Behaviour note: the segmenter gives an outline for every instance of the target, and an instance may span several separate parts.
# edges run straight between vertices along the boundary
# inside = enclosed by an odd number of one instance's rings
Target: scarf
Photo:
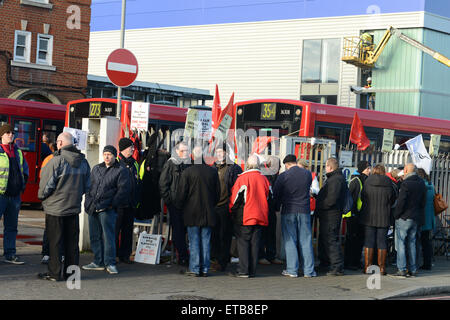
[[[15,154],[13,144],[0,144],[5,152],[6,152],[9,158],[15,158]]]

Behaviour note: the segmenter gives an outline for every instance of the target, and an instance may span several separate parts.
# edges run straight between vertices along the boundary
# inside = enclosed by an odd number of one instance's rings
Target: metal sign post
[[[125,25],[126,5],[126,0],[122,0],[122,4],[121,23],[120,44],[120,48],[124,48]],[[116,107],[117,112],[116,116],[120,121],[121,109],[121,100],[122,88],[118,86],[117,97],[117,109]]]

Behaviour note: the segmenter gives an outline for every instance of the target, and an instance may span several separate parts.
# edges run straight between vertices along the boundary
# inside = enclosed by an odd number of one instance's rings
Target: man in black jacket
[[[394,214],[395,222],[395,230],[397,257],[397,272],[395,276],[403,277],[408,276],[414,276],[417,274],[416,255],[416,237],[418,226],[422,225],[424,220],[424,210],[426,202],[426,187],[424,181],[416,174],[416,168],[413,163],[408,163],[404,169],[404,178],[399,191],[397,206]]]
[[[347,191],[347,185],[341,169],[339,167],[337,159],[333,158],[329,158],[326,163],[326,174],[327,178],[325,183],[319,192],[317,199],[316,211],[318,212],[319,222],[319,244],[323,251],[319,257],[322,266],[329,262],[329,270],[327,275],[334,276],[339,276],[344,274],[343,267],[343,258],[339,240],[342,212],[344,205],[345,195]]]
[[[140,187],[139,183],[138,171],[139,167],[136,161],[133,157],[134,148],[134,144],[132,140],[128,138],[123,138],[119,140],[119,151],[118,160],[119,164],[125,167],[129,174],[129,180],[130,184],[129,188],[130,192],[128,196],[128,205],[125,207],[117,209],[117,218],[115,231],[116,241],[116,254],[120,261],[124,263],[131,264],[130,256],[132,251],[133,230],[135,211],[139,202]]]
[[[178,190],[179,182],[182,172],[191,165],[191,160],[189,154],[189,148],[186,142],[181,141],[176,144],[175,149],[175,153],[164,165],[159,182],[160,194],[170,213],[170,222],[173,232],[173,240],[175,248],[178,252],[178,264],[187,266],[189,262],[188,259],[189,257],[186,242],[186,231],[183,220],[183,212],[177,208],[174,204]]]
[[[117,151],[114,146],[108,145],[104,147],[103,154],[104,162],[93,167],[91,174],[91,179],[92,183],[90,191],[86,194],[85,201],[85,210],[88,215],[91,248],[94,254],[94,261],[91,263],[82,267],[85,270],[105,270],[111,274],[117,274],[116,261],[116,253],[115,226],[117,218],[117,212],[119,208],[128,206],[128,199],[130,191],[129,173],[126,168],[122,166],[116,161]]]
[[[187,275],[202,276],[208,276],[210,264],[210,243],[211,231],[216,222],[216,217],[215,208],[221,196],[219,177],[216,169],[205,164],[202,160],[202,149],[199,145],[193,149],[194,165],[183,171],[180,179],[177,196],[175,200],[176,207],[184,212],[184,223],[188,231],[190,256],[189,263],[189,270],[185,272]]]
[[[217,259],[217,263],[212,266],[216,271],[225,271],[227,265],[230,260],[230,253],[233,231],[233,226],[229,209],[229,198],[231,194],[231,190],[238,176],[242,171],[241,167],[230,161],[227,161],[226,145],[221,146],[215,148],[215,153],[217,160],[214,165],[218,172],[221,192],[219,201],[215,210],[217,220],[216,224],[212,230],[211,239],[211,256],[213,259]]]
[[[360,222],[360,212],[362,207],[361,196],[364,183],[370,174],[371,170],[371,165],[367,160],[358,161],[357,170],[351,177],[349,188],[353,201],[353,206],[351,212],[351,216],[346,217],[346,229],[347,227],[344,250],[344,265],[346,269],[357,270],[361,265],[361,254],[363,246],[364,236],[364,228]]]

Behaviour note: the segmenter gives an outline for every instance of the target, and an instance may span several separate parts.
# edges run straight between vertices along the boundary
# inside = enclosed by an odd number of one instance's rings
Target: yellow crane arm
[[[407,36],[397,29],[391,26],[385,33],[382,39],[379,44],[373,52],[374,53],[369,53],[366,63],[371,64],[375,64],[385,47],[392,35],[394,35],[403,41],[419,49],[428,54],[438,61],[447,66],[450,67],[450,60],[446,57],[438,52],[411,38]]]
[[[438,52],[411,38],[405,35],[397,29],[390,27],[389,31],[405,42],[419,49],[433,57],[435,59],[447,66],[450,67],[450,60],[446,57]]]

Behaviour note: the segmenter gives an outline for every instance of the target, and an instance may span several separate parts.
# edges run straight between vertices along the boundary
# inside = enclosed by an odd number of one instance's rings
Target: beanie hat
[[[0,127],[0,139],[3,135],[4,134],[8,132],[14,132],[14,128],[9,124],[4,124],[4,125]]]
[[[283,164],[288,163],[296,163],[296,159],[297,160],[295,155],[291,154],[290,154],[286,156],[283,161]]]
[[[129,147],[134,145],[133,141],[131,139],[127,138],[121,138],[119,141],[119,150],[120,152],[128,148]]]
[[[103,153],[108,152],[109,152],[115,156],[113,157],[117,157],[117,151],[115,147],[111,145],[106,145],[103,150]]]
[[[357,166],[357,170],[360,174],[361,173],[366,169],[371,166],[369,162],[365,160],[363,160],[359,162]]]

